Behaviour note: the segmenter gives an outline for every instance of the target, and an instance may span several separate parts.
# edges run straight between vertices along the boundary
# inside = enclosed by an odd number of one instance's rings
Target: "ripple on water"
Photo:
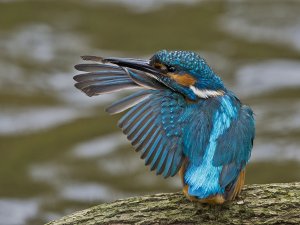
[[[128,8],[129,9],[136,12],[141,13],[153,10],[158,9],[166,5],[171,4],[175,4],[177,3],[189,5],[196,4],[194,3],[205,1],[203,0],[184,0],[186,1],[178,0],[149,0],[145,1],[131,0],[89,0],[89,2],[94,3],[106,3],[121,4],[127,6]]]
[[[0,42],[0,47],[5,53],[5,55],[10,57],[14,59],[24,59],[32,62],[41,63],[47,63],[54,60],[58,60],[63,55],[60,53],[64,53],[66,55],[70,55],[81,52],[85,49],[87,49],[87,42],[81,35],[65,32],[58,32],[48,25],[49,24],[38,23],[36,24],[30,24],[17,29],[9,35],[1,37]]]
[[[19,225],[26,224],[27,220],[28,220],[36,216],[37,216],[38,212],[39,202],[36,200],[28,199],[30,200],[10,199],[0,199],[0,224],[3,225]]]
[[[237,3],[236,1],[229,1],[225,15],[220,18],[220,28],[230,33],[231,35],[241,37],[250,41],[264,41],[270,43],[282,43],[293,47],[300,50],[300,13],[299,15],[300,6],[299,2],[295,1],[291,2],[294,4],[288,4],[278,1],[271,4],[267,2],[257,1],[253,2],[249,1],[242,1]],[[270,11],[273,13],[265,13]]]
[[[80,60],[79,56],[84,52],[94,52],[87,45],[88,41],[80,35],[69,32],[58,32],[50,26],[45,24],[30,24],[19,28],[7,35],[0,38],[0,47],[6,58],[13,59],[13,61],[0,62],[0,85],[2,90],[13,91],[18,94],[30,93],[34,93],[38,94],[42,92],[50,95],[54,95],[68,104],[74,104],[82,106],[90,106],[99,105],[115,99],[115,95],[108,95],[103,98],[88,98],[84,95],[74,88],[74,82],[72,78],[79,71],[70,71],[76,63]],[[67,65],[64,67],[71,69],[66,73],[56,71],[45,74],[38,66],[48,63],[49,66],[60,65],[62,60]],[[34,62],[34,67],[29,72],[17,64],[19,60],[23,61],[27,60],[30,64]],[[107,51],[99,51],[100,55],[108,53]]]
[[[119,198],[120,197],[124,197],[124,195],[122,195],[120,190],[114,190],[113,188],[103,185],[101,185],[97,183],[72,183],[74,184],[65,185],[65,186],[61,188],[60,195],[64,198],[70,200],[81,202],[85,202],[106,201],[111,201]]]
[[[258,141],[254,146],[251,158],[251,161],[259,162],[264,161],[280,161],[291,160],[295,161],[295,160],[300,162],[300,158],[299,143],[288,143],[287,141],[281,140],[272,140],[272,142],[263,141]]]
[[[48,107],[40,108],[42,107],[37,108],[31,107],[33,108],[21,109],[5,109],[0,112],[0,135],[8,135],[20,133],[25,133],[34,132],[38,130],[54,127],[67,122],[78,118],[84,116],[82,112],[78,112],[78,110],[72,108],[62,107]]]
[[[33,181],[44,182],[45,182],[55,187],[58,187],[64,181],[66,176],[69,176],[69,169],[68,167],[64,165],[64,166],[54,163],[46,162],[48,163],[39,164],[35,164],[30,166],[28,172],[30,176]]]
[[[280,60],[270,60],[259,63],[246,65],[239,68],[236,73],[237,87],[238,92],[242,95],[248,96],[261,94],[261,93],[273,91],[277,89],[287,88],[292,87],[300,87],[300,64],[298,61]]]
[[[300,129],[300,117],[299,119],[300,111],[300,100],[289,101],[287,100],[262,102],[253,106],[255,113],[256,122],[257,120],[258,131],[262,132],[277,133],[287,133],[297,131]]]
[[[74,155],[81,158],[92,158],[101,156],[112,153],[117,150],[119,149],[119,147],[127,143],[129,143],[128,142],[125,136],[119,133],[115,134],[113,134],[105,136],[85,142],[82,143],[76,146],[73,151]]]
[[[127,176],[134,173],[138,172],[140,168],[144,168],[144,161],[140,160],[138,155],[135,156],[127,154],[126,156],[115,157],[108,160],[104,159],[99,161],[99,170],[102,171],[104,170],[106,173],[115,176],[123,176],[121,175]]]

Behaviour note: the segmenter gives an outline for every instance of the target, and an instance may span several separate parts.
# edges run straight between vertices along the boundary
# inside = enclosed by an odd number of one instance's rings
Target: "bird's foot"
[[[217,205],[223,204],[225,201],[225,199],[223,195],[215,195],[204,199],[200,199],[196,197],[192,196],[188,194],[188,185],[185,185],[183,188],[183,192],[186,197],[191,201],[194,202],[210,204],[214,205],[218,204]]]

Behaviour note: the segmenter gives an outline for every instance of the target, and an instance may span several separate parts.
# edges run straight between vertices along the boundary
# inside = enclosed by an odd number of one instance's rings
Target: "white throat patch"
[[[190,87],[191,89],[194,93],[195,94],[199,97],[202,98],[206,98],[204,99],[211,97],[221,96],[224,95],[224,91],[222,90],[215,90],[203,89],[199,89],[192,85]]]

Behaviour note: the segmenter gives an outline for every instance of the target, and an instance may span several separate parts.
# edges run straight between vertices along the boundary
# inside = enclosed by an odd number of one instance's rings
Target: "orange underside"
[[[217,204],[222,204],[227,200],[233,200],[239,195],[244,184],[245,176],[245,170],[241,171],[235,185],[234,184],[233,190],[229,190],[229,195],[226,200],[225,197],[222,195],[216,195],[208,197],[209,198],[201,199],[197,198],[188,194],[188,184],[187,186],[184,182],[184,174],[186,167],[187,162],[186,160],[183,164],[183,165],[179,171],[179,175],[181,178],[183,185],[183,192],[186,197],[191,201],[200,202],[200,203]]]
[[[229,195],[228,200],[234,200],[241,192],[243,185],[244,187],[245,175],[245,169],[241,171],[235,185],[233,190],[231,194]]]
[[[202,203],[215,204],[223,204],[225,201],[225,199],[223,195],[216,195],[208,197],[209,198],[201,199],[197,198],[193,196],[190,196],[188,193],[188,185],[185,185],[183,188],[183,192],[186,197],[191,201]]]

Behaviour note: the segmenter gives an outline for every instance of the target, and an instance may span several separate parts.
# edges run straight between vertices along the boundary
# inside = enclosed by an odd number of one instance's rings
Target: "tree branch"
[[[47,225],[72,225],[76,224],[81,225],[110,224],[179,224],[187,225],[188,224],[215,225],[232,224],[259,225],[300,224],[300,182],[296,183],[275,184],[253,185],[247,185],[243,190],[241,195],[237,200],[221,205],[208,205],[190,202],[180,193],[172,193],[160,194],[138,197],[134,197],[109,203],[102,204],[70,215],[49,223]]]

